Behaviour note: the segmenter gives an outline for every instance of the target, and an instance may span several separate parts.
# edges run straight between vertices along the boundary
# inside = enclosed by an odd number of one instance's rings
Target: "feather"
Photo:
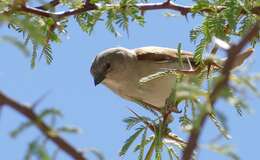
[[[178,59],[178,53],[177,49],[166,48],[160,47],[154,47],[150,46],[152,47],[145,47],[134,49],[135,52],[138,60],[143,60],[160,61],[177,61]],[[183,56],[183,58],[189,58],[192,62],[193,60],[193,55],[191,52],[185,51],[181,51],[181,56]]]

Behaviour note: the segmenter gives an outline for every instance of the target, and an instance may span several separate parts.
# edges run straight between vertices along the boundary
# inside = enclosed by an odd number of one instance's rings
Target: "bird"
[[[93,61],[90,70],[93,77],[95,86],[102,83],[116,94],[125,99],[140,104],[153,110],[161,112],[167,103],[167,99],[170,94],[176,78],[175,74],[170,74],[147,82],[140,86],[140,80],[145,77],[165,71],[176,71],[188,75],[197,74],[200,67],[200,65],[196,63],[192,52],[164,47],[151,46],[141,47],[142,48],[129,49],[121,47],[110,48],[103,51],[98,54]],[[233,68],[240,65],[254,50],[249,50],[244,54],[240,54]],[[220,64],[217,63],[209,60],[204,60],[205,64],[211,65],[216,70],[221,70],[224,61]],[[180,66],[180,58],[182,58],[183,64]],[[177,108],[173,111],[180,112]]]

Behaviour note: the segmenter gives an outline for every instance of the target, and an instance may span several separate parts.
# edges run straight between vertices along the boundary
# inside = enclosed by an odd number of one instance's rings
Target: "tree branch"
[[[193,7],[189,6],[186,6],[177,4],[171,1],[165,1],[167,2],[155,3],[151,3],[137,4],[136,6],[142,11],[152,10],[169,9],[174,10],[179,12],[183,15],[185,15],[189,13],[190,11],[191,13],[191,8]]]
[[[47,4],[36,8],[27,6],[22,6],[16,10],[19,11],[34,14],[39,16],[48,17],[54,17],[60,19],[70,16],[82,13],[87,11],[99,9],[97,8],[102,7],[98,4],[94,4],[86,3],[85,4],[82,8],[76,9],[72,9],[68,11],[58,12],[51,12],[43,10],[42,9],[48,5],[50,4]],[[190,12],[191,8],[192,7],[180,5],[174,3],[170,1],[169,2],[167,1],[168,2],[154,3],[142,3],[135,5],[142,11],[153,10],[166,9],[170,9],[178,11],[182,14],[185,15]],[[112,5],[107,5],[107,7],[117,7],[120,5],[118,4],[110,4]]]
[[[260,21],[257,21],[255,25],[252,28],[241,40],[237,45],[233,45],[229,50],[226,51],[230,54],[228,54],[228,58],[226,62],[222,71],[222,74],[223,78],[217,83],[209,97],[208,103],[213,107],[218,97],[218,96],[224,87],[228,85],[230,74],[230,72],[233,67],[232,67],[235,62],[237,57],[243,48],[248,43],[256,36],[260,29]],[[192,156],[194,150],[196,149],[199,137],[205,123],[207,119],[207,117],[209,113],[208,111],[202,111],[199,116],[200,120],[199,119],[199,124],[198,126],[193,128],[189,137],[187,146],[183,152],[182,160],[190,160]]]
[[[39,128],[42,133],[52,141],[61,149],[76,160],[86,160],[86,159],[81,152],[78,151],[70,144],[64,139],[58,135],[55,131],[40,119],[39,117],[30,107],[23,104],[21,104],[10,98],[5,95],[0,91],[0,107],[4,105],[9,107],[15,110],[27,118],[31,121]]]
[[[82,13],[87,11],[96,10],[101,7],[103,7],[99,4],[97,4],[85,3],[82,8],[76,9],[72,9],[67,11],[57,12],[53,12],[45,11],[51,7],[55,7],[56,5],[60,4],[59,0],[52,0],[52,1],[48,3],[38,7],[32,7],[24,5],[23,4],[20,8],[16,8],[16,11],[19,11],[34,14],[39,16],[48,17],[52,17],[60,19],[70,16]],[[191,13],[192,6],[188,6],[177,4],[171,1],[172,0],[168,0],[164,2],[154,3],[139,3],[135,5],[140,9],[140,11],[156,10],[167,9],[174,10],[179,12],[183,15],[188,15],[186,14]],[[255,14],[260,15],[260,7],[252,8],[252,12]],[[108,4],[105,6],[110,7],[117,7],[120,5],[118,4]],[[209,9],[205,9],[201,11],[204,12],[211,12],[213,11]],[[220,11],[225,8],[220,6],[218,11]],[[245,12],[243,10],[242,14]]]

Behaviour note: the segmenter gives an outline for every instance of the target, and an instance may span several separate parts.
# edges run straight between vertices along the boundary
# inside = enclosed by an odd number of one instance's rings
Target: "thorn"
[[[188,57],[186,57],[187,60],[190,68],[189,71],[194,71],[194,70]]]
[[[0,120],[2,117],[3,109],[3,105],[0,104]]]
[[[166,4],[170,4],[171,2],[171,0],[168,0],[164,3]]]
[[[185,16],[186,21],[189,22],[189,21],[186,11],[185,13],[183,12],[184,13],[180,13]]]
[[[45,98],[49,95],[51,91],[48,91],[45,93],[36,100],[32,105],[32,107],[31,105],[32,110],[36,108]]]
[[[141,10],[141,16],[144,16],[145,11],[143,10]]]

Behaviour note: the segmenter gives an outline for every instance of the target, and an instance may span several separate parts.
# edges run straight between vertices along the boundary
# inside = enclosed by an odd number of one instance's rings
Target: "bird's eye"
[[[111,66],[111,64],[110,63],[106,63],[105,66],[106,70],[109,70]]]

